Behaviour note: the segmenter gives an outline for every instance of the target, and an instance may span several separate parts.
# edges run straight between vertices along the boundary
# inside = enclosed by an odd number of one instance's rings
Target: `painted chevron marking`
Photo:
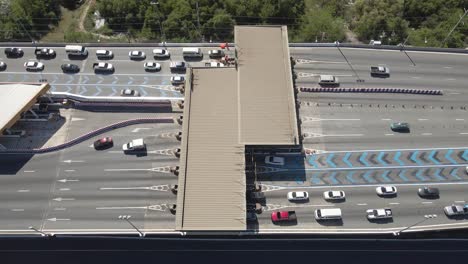
[[[335,163],[334,163],[332,159],[333,159],[334,154],[329,154],[327,157],[326,162],[334,168],[335,168],[337,167]]]
[[[363,152],[365,153],[361,154],[359,160],[364,166],[369,167],[370,165],[365,159],[367,155],[367,152]]]
[[[453,164],[457,164],[458,162],[455,161],[451,156],[451,155],[453,152],[453,150],[451,149],[449,150],[448,150],[445,156],[445,158]]]
[[[143,87],[140,87],[140,89],[142,96],[147,96],[148,94],[146,91]]]
[[[339,181],[335,178],[337,173],[336,171],[334,172],[333,172],[327,177],[331,180],[332,184],[339,184]]]
[[[378,163],[378,162],[374,160],[376,158],[377,154],[371,154],[367,160],[371,162],[373,165],[377,165]]]
[[[436,154],[436,150],[432,150],[434,151],[431,151],[428,158],[429,158],[429,160],[435,164],[440,164],[440,162],[435,159],[434,156]]]
[[[438,179],[436,180],[442,181],[446,180],[445,178],[440,175],[440,172],[443,170],[439,168],[439,169],[436,170],[434,174],[434,176]]]
[[[418,164],[418,165],[422,165],[422,162],[421,161],[417,159],[417,154],[418,156],[419,151],[414,151],[416,152],[412,152],[414,153],[412,154],[410,159],[414,162]]]
[[[304,182],[301,178],[301,176],[296,176],[295,179],[296,183],[301,185],[305,183]]]
[[[313,173],[312,176],[311,180],[313,184],[323,184],[319,177],[318,176],[319,173],[315,172],[317,173]]]
[[[407,177],[405,176],[406,170],[401,170],[398,176],[404,181],[406,182],[409,181]]]
[[[370,173],[371,175],[372,171],[367,171],[363,176],[363,177],[366,181],[371,183],[375,183],[375,180],[371,177]]]
[[[381,164],[385,166],[388,165],[383,159],[383,158],[385,154],[385,152],[380,152],[377,158],[377,159]]]
[[[381,175],[380,175],[383,179],[385,182],[390,182],[391,180],[388,176],[388,175],[390,172],[391,171],[387,170]]]
[[[112,84],[116,84],[118,81],[119,80],[117,76],[113,76],[114,80],[112,83]],[[145,78],[146,78],[146,77],[145,76]]]
[[[148,77],[144,77],[144,81],[142,85],[146,85],[147,84],[149,80],[148,81]]]
[[[422,169],[419,169],[415,175],[420,181],[427,181],[427,179],[421,174],[426,170]]]
[[[102,91],[101,87],[100,89],[99,86],[94,87],[97,89],[97,92],[91,96],[96,96],[100,94]]]
[[[353,176],[355,172],[356,171],[350,171],[352,172],[348,172],[348,174],[346,176],[347,180],[352,183],[355,183],[355,178],[354,180]]]
[[[465,161],[468,161],[468,150],[464,150],[462,157]]]
[[[315,160],[316,156],[315,155],[311,155],[309,159],[308,158],[308,162],[312,167],[316,168],[320,167],[316,164]]]
[[[112,94],[108,95],[110,96],[114,96],[117,92],[115,88],[113,87],[111,87],[112,91],[113,91]]]
[[[395,153],[394,160],[398,162],[400,166],[404,166],[404,163],[398,158],[401,156],[401,152],[399,151]]]
[[[419,157],[419,159],[423,161],[423,162],[427,164],[428,163],[430,162],[426,159],[425,155],[426,157],[426,153],[424,151]]]
[[[458,171],[459,168],[455,168],[451,171],[450,175],[458,180],[462,179],[457,175]]]
[[[352,153],[348,153],[344,156],[343,161],[347,166],[352,167],[353,167],[352,163],[349,161],[349,157],[350,157]]]

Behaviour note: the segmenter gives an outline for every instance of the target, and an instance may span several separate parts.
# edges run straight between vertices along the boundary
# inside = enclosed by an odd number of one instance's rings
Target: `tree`
[[[306,13],[301,20],[301,25],[296,34],[296,37],[292,40],[300,42],[328,42],[341,41],[345,38],[344,31],[344,21],[338,18],[334,18],[327,10],[313,9],[309,9]]]

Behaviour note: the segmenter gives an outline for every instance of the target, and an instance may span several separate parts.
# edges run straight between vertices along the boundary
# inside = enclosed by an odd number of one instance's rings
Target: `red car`
[[[297,218],[295,212],[296,211],[276,211],[271,214],[271,218],[273,223],[275,223],[293,221],[297,220]]]
[[[106,137],[99,139],[94,142],[94,147],[96,150],[100,150],[109,148],[113,146],[113,141],[111,137]]]

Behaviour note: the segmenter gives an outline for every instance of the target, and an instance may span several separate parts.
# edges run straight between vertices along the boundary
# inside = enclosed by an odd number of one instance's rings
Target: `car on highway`
[[[131,59],[135,59],[142,60],[146,58],[146,56],[144,52],[135,50],[134,51],[130,51],[129,54],[129,58]]]
[[[14,47],[12,48],[5,48],[4,52],[7,57],[12,58],[19,58],[23,56],[24,55],[24,51],[20,48],[16,48]]]
[[[309,199],[309,195],[308,192],[304,191],[295,191],[291,192],[288,192],[287,197],[289,201],[294,201],[292,202],[299,201],[306,201]]]
[[[170,63],[170,70],[173,71],[185,71],[186,69],[186,63],[182,61],[174,61]]]
[[[40,71],[44,70],[44,64],[40,62],[36,61],[29,61],[24,63],[24,67],[25,67],[27,71]]]
[[[137,91],[132,89],[122,89],[120,94],[121,96],[130,97],[139,97],[140,95],[141,94]]]
[[[149,61],[144,63],[144,67],[145,71],[160,71],[161,69],[161,64],[157,63],[153,61]]]
[[[113,59],[114,55],[112,51],[108,50],[101,49],[97,50],[96,51],[96,55],[98,59]]]
[[[324,199],[327,200],[341,200],[345,199],[345,192],[343,191],[325,191],[323,194]]]
[[[395,132],[399,132],[408,133],[410,131],[410,127],[408,123],[402,122],[395,122],[390,125],[391,130]]]
[[[372,66],[371,65],[370,70],[371,77],[379,77],[383,78],[390,77],[390,71],[388,67],[384,66]]]
[[[376,191],[377,195],[382,196],[393,196],[397,194],[397,188],[394,186],[380,186],[376,188]]]
[[[465,206],[453,204],[452,205],[444,207],[444,212],[447,216],[451,217],[455,216],[459,216],[463,215],[467,213],[464,207]]]
[[[185,83],[185,77],[183,76],[172,76],[170,80],[173,85],[179,85]]]
[[[327,208],[323,209],[316,209],[314,212],[314,216],[317,221],[326,220],[341,220],[342,218],[342,212],[340,208]]]
[[[368,209],[366,212],[368,221],[369,220],[388,219],[392,218],[392,210],[389,208],[381,208],[379,209]]]
[[[110,137],[106,137],[99,139],[95,141],[94,142],[93,144],[95,149],[97,150],[101,150],[109,148],[113,146],[113,139]]]
[[[0,62],[0,71],[2,71],[6,70],[7,66],[7,64],[5,62],[1,61]]]
[[[135,151],[144,150],[146,149],[146,145],[144,142],[143,138],[138,138],[140,139],[135,139],[129,142],[122,145],[122,150],[126,153]]]
[[[170,52],[168,50],[164,49],[153,49],[153,54],[154,58],[159,59],[165,59],[170,57]]]
[[[418,195],[422,198],[438,198],[439,196],[439,189],[434,187],[429,187],[425,186],[427,187],[422,187],[418,189]]]
[[[284,157],[274,156],[266,156],[265,159],[265,164],[280,166],[284,166],[285,162],[285,158]]]
[[[295,211],[276,211],[271,213],[271,219],[273,223],[292,222],[296,221],[297,219]]]
[[[68,64],[63,64],[62,63],[61,68],[64,73],[75,73],[80,71],[80,69],[78,65],[74,64],[66,63]]]
[[[220,58],[224,56],[225,55],[223,50],[217,49],[212,49],[214,50],[209,50],[209,52],[208,53],[210,58]]]
[[[220,62],[213,61],[211,62],[207,62],[205,63],[205,67],[211,67],[215,68],[224,67],[226,66],[224,64]]]
[[[95,72],[114,72],[115,69],[111,63],[101,62],[96,62],[98,63],[93,63],[93,68]]]
[[[320,75],[319,78],[319,84],[325,86],[338,86],[339,84],[339,79],[336,77],[332,75]]]
[[[54,58],[56,56],[56,52],[52,49],[48,48],[36,48],[35,50],[35,54],[37,58]]]

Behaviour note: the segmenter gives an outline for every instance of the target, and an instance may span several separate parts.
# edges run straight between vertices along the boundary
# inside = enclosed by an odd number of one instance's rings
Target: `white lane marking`
[[[63,72],[57,73],[50,73],[32,72],[8,72],[8,74],[19,74],[38,75],[36,76],[45,75],[63,75]],[[148,76],[148,74],[142,74],[132,73],[130,74],[118,74],[104,75],[107,76]],[[81,73],[77,75],[75,76],[99,76],[94,73]],[[156,76],[167,77],[174,76],[171,74],[159,74]],[[85,84],[78,84],[81,85],[87,85]],[[94,84],[87,84],[90,85],[96,85]],[[66,84],[68,85],[70,85],[71,84]],[[64,85],[66,85],[65,84],[61,84]],[[101,76],[103,75],[98,75]]]
[[[74,179],[61,179],[56,181],[64,183],[69,182],[77,182],[80,180]]]
[[[468,133],[464,132],[458,134],[462,135],[468,135]]]
[[[61,188],[58,190],[63,191],[68,191],[71,189],[69,188]]]
[[[329,119],[313,118],[309,118],[305,117],[304,119],[303,117],[303,121],[307,122],[308,121],[314,122],[315,121],[359,121],[362,119]]]
[[[148,130],[152,128],[136,128],[134,129],[130,132],[135,133],[136,133],[140,131],[141,130]]]
[[[394,136],[394,134],[390,133],[389,134],[385,134],[385,136]]]
[[[65,172],[74,172],[76,171],[72,169],[69,169],[65,170]]]
[[[432,135],[432,133],[424,133],[420,134],[425,136],[428,135]]]
[[[28,173],[32,173],[36,171],[32,170],[26,170],[23,172]]]
[[[443,68],[447,69],[451,69],[453,68],[449,66],[445,66]]]
[[[360,203],[358,204],[357,205],[363,206],[367,205],[367,203]]]
[[[448,94],[456,95],[459,95],[461,93],[453,92]]]
[[[465,203],[465,201],[453,201],[456,203]]]
[[[447,78],[446,80],[452,81],[450,80],[457,80],[453,78]]]
[[[427,121],[429,119],[418,119],[418,121]]]
[[[341,185],[333,186],[333,188],[344,188],[369,187],[376,187],[383,186],[378,184],[374,184],[372,185]],[[468,181],[466,182],[444,182],[432,183],[431,185],[435,186],[452,185],[468,185]],[[307,189],[329,189],[332,187],[326,186],[304,186],[300,188]],[[421,186],[421,183],[404,183],[398,184],[400,183],[395,183],[394,186]],[[293,189],[297,189],[297,187],[282,186],[278,186],[278,188],[284,190]]]
[[[30,192],[30,190],[26,189],[19,189],[21,190],[17,190],[17,192]]]
[[[61,162],[68,163],[70,164],[71,163],[81,163],[85,161],[79,160],[65,160]]]
[[[466,119],[454,119],[457,121],[464,121]]]
[[[416,79],[420,79],[422,77],[417,77],[413,76],[410,78]]]
[[[392,205],[399,205],[401,203],[395,202],[391,203],[388,204]]]
[[[434,202],[422,202],[422,204],[432,204]]]
[[[24,209],[11,209],[11,211],[16,212],[21,212],[26,210]]]
[[[436,165],[420,165],[398,166],[389,166],[383,167],[385,166],[367,167],[356,167],[350,168],[346,167],[336,168],[310,168],[294,169],[290,168],[286,169],[279,169],[273,172],[269,171],[261,172],[257,172],[260,174],[266,173],[283,172],[288,171],[286,172],[301,171],[334,171],[338,170],[342,171],[365,170],[388,169],[401,169],[424,168],[429,168],[452,167],[464,167],[468,166],[468,164],[440,164]]]
[[[64,211],[67,209],[65,208],[54,208],[54,211]]]
[[[64,201],[72,201],[76,199],[73,198],[64,198],[60,197],[52,199],[52,200],[59,202]]]
[[[389,119],[385,118],[387,119],[380,119],[383,121],[391,121],[393,119]]]
[[[449,149],[456,150],[467,149],[468,147],[467,145],[467,147],[463,147],[445,148],[429,148],[409,149],[387,149],[367,150],[358,150],[338,151],[322,151],[322,153],[348,153],[348,152],[352,153],[371,152],[378,152],[385,151],[389,152],[396,151],[416,151],[435,150],[451,150]]]
[[[87,119],[75,117],[72,117],[71,121],[73,122],[74,121],[80,121],[85,120]]]
[[[65,219],[54,218],[50,218],[46,220],[50,221],[54,221],[52,222],[61,221],[68,221],[71,219],[67,219],[63,218]]]
[[[307,134],[306,138],[310,138],[325,137],[357,137],[364,136],[364,134],[329,134],[327,135],[323,134],[309,133],[305,133]]]

